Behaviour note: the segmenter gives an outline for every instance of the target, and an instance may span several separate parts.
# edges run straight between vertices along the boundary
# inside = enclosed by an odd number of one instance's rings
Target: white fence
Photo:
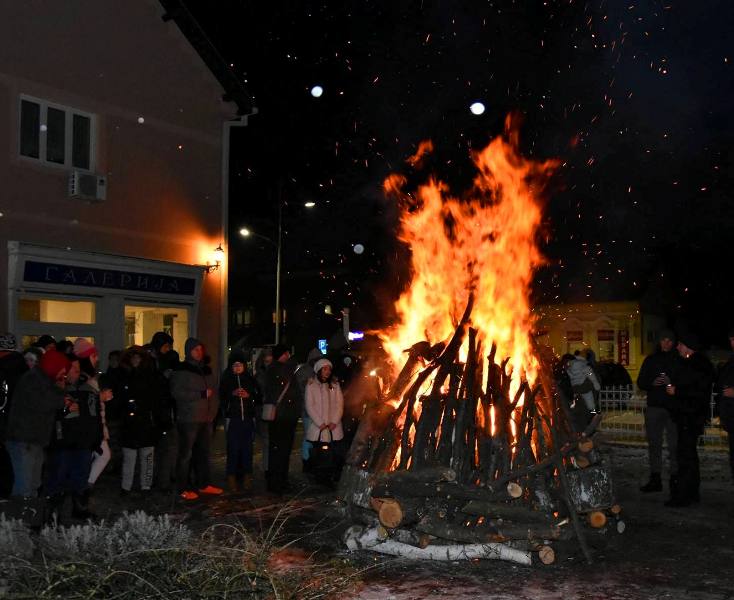
[[[634,385],[628,386],[615,386],[604,388],[600,391],[599,403],[603,418],[599,429],[607,434],[613,441],[645,443],[644,412],[646,405],[646,398],[644,392],[637,391]],[[721,429],[718,418],[714,416],[715,400],[715,394],[712,393],[710,404],[710,422],[706,426],[704,434],[699,441],[699,445],[713,448],[718,447],[724,447],[728,444],[726,432]]]

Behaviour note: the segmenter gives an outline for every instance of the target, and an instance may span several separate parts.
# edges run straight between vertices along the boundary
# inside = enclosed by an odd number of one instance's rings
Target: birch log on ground
[[[531,553],[513,548],[500,543],[441,545],[429,545],[424,548],[417,547],[389,539],[384,541],[380,541],[377,529],[363,529],[355,526],[350,528],[345,535],[345,542],[350,550],[367,549],[375,552],[412,559],[443,561],[448,561],[482,559],[490,559],[505,560],[524,565],[531,565]]]

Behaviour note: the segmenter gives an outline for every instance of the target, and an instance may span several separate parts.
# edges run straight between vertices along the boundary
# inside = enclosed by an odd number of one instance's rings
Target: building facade
[[[27,345],[44,332],[64,338],[87,337],[103,352],[149,342],[154,331],[169,331],[180,353],[187,336],[202,338],[215,364],[221,359],[226,342],[227,215],[226,182],[226,122],[235,116],[236,106],[222,101],[223,88],[173,20],[164,20],[164,7],[153,0],[120,3],[112,0],[82,0],[72,3],[9,2],[0,26],[0,206],[0,265],[0,290],[0,329],[12,331]]]
[[[634,382],[645,357],[654,351],[658,334],[666,325],[662,317],[642,313],[638,302],[598,302],[592,303],[546,305],[535,307],[534,312],[537,318],[538,342],[551,347],[557,356],[589,348],[595,353],[597,361],[618,363],[626,368]]]

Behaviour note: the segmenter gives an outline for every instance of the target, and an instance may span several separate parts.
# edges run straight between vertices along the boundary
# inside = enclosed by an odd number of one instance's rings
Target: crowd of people
[[[304,421],[303,466],[319,482],[330,486],[338,479],[344,454],[342,419],[345,402],[331,362],[315,349],[304,364],[295,363],[287,346],[279,345],[262,350],[252,370],[245,355],[236,349],[229,354],[227,368],[217,377],[211,368],[204,344],[193,337],[186,340],[183,361],[173,347],[173,339],[165,332],[157,332],[148,344],[109,353],[109,367],[101,373],[97,348],[85,338],[55,341],[51,336],[41,336],[32,347],[20,353],[14,334],[0,334],[0,496],[21,502],[21,512],[32,525],[60,521],[64,504],[70,497],[72,517],[84,520],[94,516],[89,503],[97,480],[105,470],[119,473],[120,495],[125,497],[137,486],[143,496],[155,489],[165,492],[174,491],[186,502],[225,491],[212,483],[209,452],[216,425],[223,423],[226,434],[226,484],[231,492],[249,492],[253,486],[253,445],[260,436],[267,490],[280,495],[290,490],[289,467],[298,420]]]
[[[90,497],[101,474],[106,470],[119,474],[120,495],[124,497],[137,487],[144,496],[154,490],[177,493],[185,502],[225,492],[212,481],[210,460],[211,438],[220,422],[226,434],[226,485],[231,493],[252,491],[254,443],[259,437],[267,491],[279,495],[290,491],[289,472],[297,425],[303,420],[302,460],[304,472],[319,483],[332,487],[339,478],[346,450],[344,396],[332,362],[315,348],[304,363],[297,363],[286,345],[263,348],[252,365],[244,353],[236,349],[229,354],[227,368],[218,376],[213,372],[203,342],[192,337],[186,340],[182,360],[168,332],[155,332],[149,344],[109,353],[107,370],[100,370],[98,349],[88,339],[59,340],[44,334],[28,349],[20,353],[14,334],[0,334],[0,496],[18,500],[29,522],[58,522],[66,499],[70,499],[73,518],[91,518]],[[712,387],[717,393],[719,414],[723,428],[729,433],[730,462],[734,479],[734,356],[716,373],[696,337],[690,333],[662,331],[657,351],[645,359],[636,384],[646,393],[645,427],[648,440],[650,475],[642,493],[663,492],[663,438],[667,438],[670,469],[668,506],[687,506],[700,500],[698,441],[707,419]],[[598,398],[602,383],[596,369],[593,354],[578,352],[561,357],[555,379],[577,429],[582,430],[599,409]],[[728,337],[734,351],[734,329]]]

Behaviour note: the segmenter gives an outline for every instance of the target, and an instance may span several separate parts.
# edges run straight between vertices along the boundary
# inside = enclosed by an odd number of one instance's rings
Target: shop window
[[[51,323],[95,324],[96,303],[92,301],[73,301],[45,299],[22,298],[18,299],[18,319],[22,321]]]
[[[53,105],[45,101],[21,95],[19,127],[19,152],[21,156],[49,164],[90,171],[94,169],[94,147],[95,119],[93,115],[68,107]]]
[[[125,346],[142,345],[149,343],[156,332],[163,331],[170,335],[174,340],[174,348],[183,360],[185,355],[184,350],[185,342],[189,335],[189,312],[187,308],[181,307],[169,307],[125,305]],[[208,340],[203,340],[205,344]]]

